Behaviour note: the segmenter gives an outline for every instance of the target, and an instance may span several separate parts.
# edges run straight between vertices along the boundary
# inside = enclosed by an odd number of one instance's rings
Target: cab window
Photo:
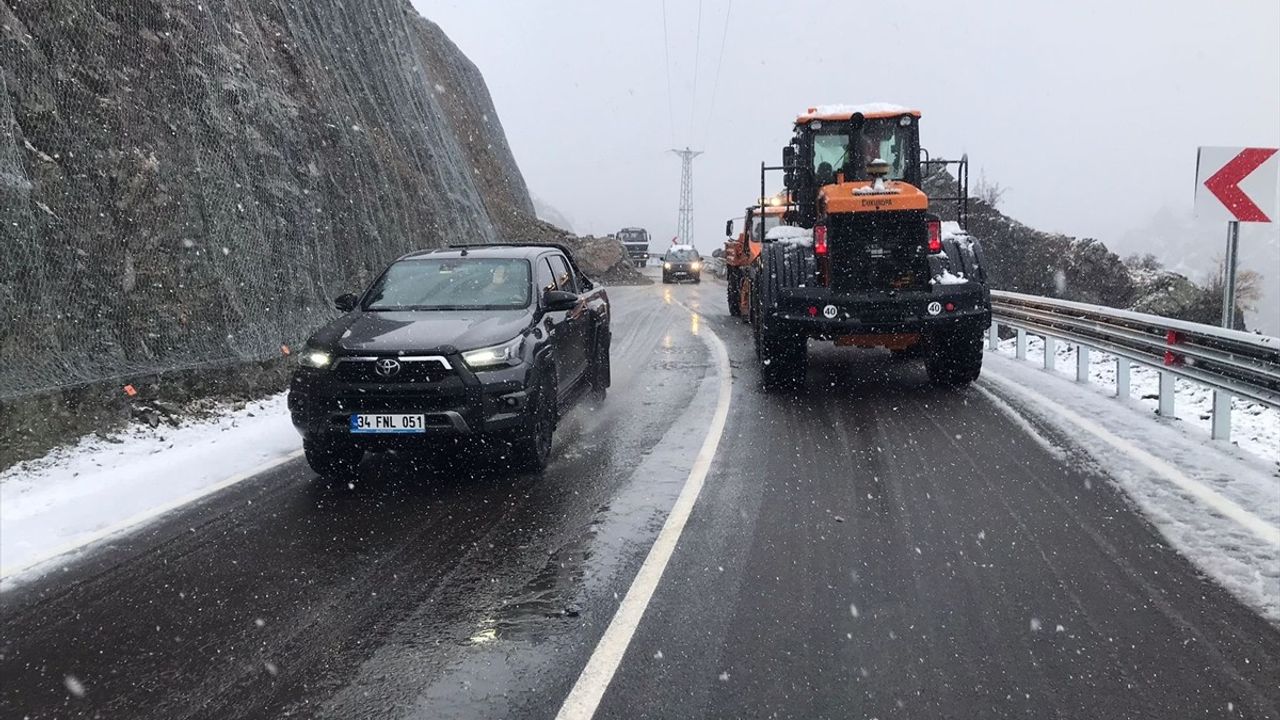
[[[535,266],[534,283],[540,296],[551,290],[557,289],[556,279],[548,262],[546,257],[536,259]]]
[[[564,257],[559,255],[550,255],[548,258],[556,283],[557,289],[577,294],[579,292],[577,280],[573,273],[572,269],[568,264]]]

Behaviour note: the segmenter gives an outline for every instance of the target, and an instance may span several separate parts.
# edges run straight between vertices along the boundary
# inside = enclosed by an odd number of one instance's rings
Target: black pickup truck
[[[362,295],[344,294],[334,302],[343,315],[317,331],[306,343],[291,381],[288,403],[294,424],[303,437],[307,461],[319,475],[330,476],[353,470],[366,451],[396,448],[430,451],[458,437],[497,438],[513,450],[518,467],[539,470],[549,461],[554,430],[563,408],[586,392],[602,400],[610,381],[610,308],[607,294],[579,272],[570,252],[561,246],[512,244],[459,247],[410,253],[393,262]]]

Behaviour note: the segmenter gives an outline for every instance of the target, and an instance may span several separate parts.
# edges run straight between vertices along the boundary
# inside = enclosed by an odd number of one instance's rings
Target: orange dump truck
[[[746,208],[743,218],[738,219],[732,218],[726,221],[726,240],[724,244],[724,259],[726,267],[727,295],[728,308],[731,315],[750,319],[750,267],[760,254],[765,235],[771,230],[783,223],[783,216],[787,209],[785,196],[780,194]],[[735,222],[741,222],[740,231],[735,235]]]

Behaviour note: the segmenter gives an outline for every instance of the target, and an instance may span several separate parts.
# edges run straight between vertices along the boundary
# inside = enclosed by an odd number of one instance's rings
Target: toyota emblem
[[[401,363],[397,360],[393,358],[383,358],[376,361],[375,366],[375,370],[379,376],[390,377],[397,375],[401,369]]]

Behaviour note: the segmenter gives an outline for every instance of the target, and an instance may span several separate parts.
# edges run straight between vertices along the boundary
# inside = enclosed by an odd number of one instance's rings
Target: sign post
[[[1234,327],[1236,274],[1240,222],[1272,222],[1277,213],[1277,184],[1280,159],[1275,148],[1199,147],[1197,158],[1197,174],[1194,207],[1196,216],[1226,220],[1228,224],[1227,252],[1224,261],[1222,326],[1228,328]]]

